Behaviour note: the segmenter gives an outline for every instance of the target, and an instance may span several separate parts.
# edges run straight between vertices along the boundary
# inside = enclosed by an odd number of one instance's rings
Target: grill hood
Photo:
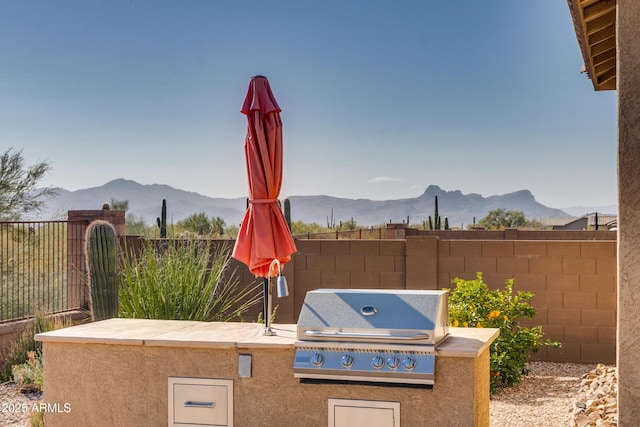
[[[400,344],[422,344],[435,345],[448,335],[448,320],[447,291],[437,290],[378,290],[318,289],[307,293],[297,324],[297,339],[307,341],[331,341],[376,342]]]

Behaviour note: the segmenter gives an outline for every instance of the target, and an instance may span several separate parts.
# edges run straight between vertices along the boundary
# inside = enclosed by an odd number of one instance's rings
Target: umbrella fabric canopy
[[[241,112],[247,116],[248,124],[244,147],[249,189],[249,205],[241,225],[232,256],[247,265],[252,273],[257,277],[267,277],[277,274],[278,270],[269,272],[271,264],[275,258],[284,264],[290,260],[292,254],[297,250],[289,229],[277,199],[281,190],[282,174],[282,126],[279,107],[272,93],[268,80],[261,75],[251,78],[247,94]]]

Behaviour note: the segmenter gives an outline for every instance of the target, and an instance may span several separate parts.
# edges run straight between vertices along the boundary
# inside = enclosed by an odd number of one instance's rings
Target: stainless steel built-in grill
[[[307,293],[297,324],[297,336],[294,366],[294,376],[303,379],[356,381],[434,385],[435,346],[448,337],[448,322],[447,291],[370,290],[320,289]]]

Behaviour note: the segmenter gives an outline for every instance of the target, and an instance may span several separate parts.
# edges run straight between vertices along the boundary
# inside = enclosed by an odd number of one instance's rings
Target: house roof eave
[[[616,89],[616,28],[615,30],[617,7],[616,0],[567,0],[577,39],[585,64],[585,69],[596,91]]]

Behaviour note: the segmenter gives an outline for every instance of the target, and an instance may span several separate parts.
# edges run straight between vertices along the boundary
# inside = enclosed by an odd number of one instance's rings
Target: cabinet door
[[[169,414],[168,425],[173,427],[184,426],[223,426],[228,427],[233,426],[233,380],[169,377]]]
[[[400,427],[400,402],[376,401],[355,400],[345,399],[329,399],[329,427]]]

